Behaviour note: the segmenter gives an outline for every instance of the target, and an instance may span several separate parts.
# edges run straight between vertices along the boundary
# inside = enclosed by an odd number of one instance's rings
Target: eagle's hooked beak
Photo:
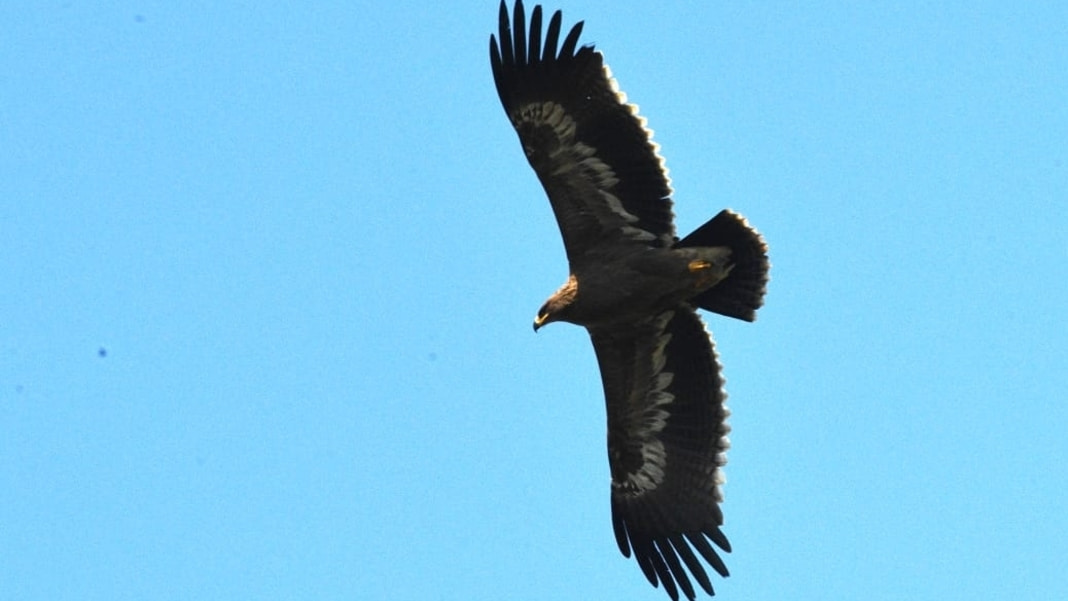
[[[548,313],[542,313],[537,315],[533,323],[533,328],[535,333],[547,322],[548,318]]]

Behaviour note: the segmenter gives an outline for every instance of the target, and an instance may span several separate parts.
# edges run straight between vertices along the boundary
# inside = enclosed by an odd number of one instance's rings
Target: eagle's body
[[[616,324],[629,324],[670,308],[710,288],[728,275],[730,251],[724,247],[668,249],[631,245],[612,250],[600,248],[592,250],[572,265],[571,274],[560,290],[546,304],[553,304],[558,298],[566,301],[557,309],[546,314],[548,318],[535,324],[537,328],[551,321],[564,321],[588,327],[611,327]]]
[[[696,598],[691,576],[710,595],[713,589],[700,558],[724,577],[728,572],[712,544],[727,552],[731,547],[720,529],[723,521],[719,506],[728,439],[727,410],[716,353],[696,309],[700,308],[751,322],[763,301],[768,267],[765,242],[739,215],[725,210],[683,239],[676,237],[666,171],[643,121],[617,90],[600,53],[591,46],[578,47],[581,21],[559,42],[562,14],[555,12],[542,39],[542,7],[533,9],[528,32],[521,0],[517,0],[512,21],[502,0],[499,27],[500,46],[491,35],[490,54],[497,91],[526,155],[548,195],[564,241],[571,272],[565,283],[537,312],[534,329],[554,321],[566,321],[588,328],[601,371],[607,414],[613,528],[622,554],[633,554],[648,580],[677,600],[679,589],[689,600]]]

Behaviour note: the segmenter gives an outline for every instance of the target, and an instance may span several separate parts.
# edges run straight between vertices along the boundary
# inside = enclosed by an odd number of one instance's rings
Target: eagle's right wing
[[[561,29],[561,12],[553,13],[543,44],[541,28],[542,14],[540,5],[533,9],[528,33],[522,1],[516,0],[513,29],[506,6],[501,0],[499,25],[500,47],[495,36],[490,38],[490,57],[497,91],[507,114],[517,132],[526,155],[548,195],[562,235],[569,260],[574,261],[595,245],[632,241],[666,249],[675,241],[669,183],[663,163],[635,106],[626,103],[604,64],[602,55],[591,46],[576,48],[582,27],[581,21],[572,28],[558,50],[557,44]]]
[[[673,600],[678,598],[677,586],[691,600],[695,595],[687,570],[708,594],[713,594],[711,583],[694,550],[718,573],[727,577],[728,570],[710,542],[727,552],[731,548],[721,529],[721,468],[725,463],[729,428],[719,365],[708,333],[694,309],[685,304],[639,324],[618,329],[591,327],[590,332],[602,375],[608,416],[608,446],[612,480],[611,501],[614,531],[620,550],[627,557],[631,552],[654,587],[659,580]]]

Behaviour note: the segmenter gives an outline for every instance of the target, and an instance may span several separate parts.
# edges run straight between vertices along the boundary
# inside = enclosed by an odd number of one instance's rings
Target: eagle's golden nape
[[[672,599],[696,599],[695,583],[710,596],[714,592],[705,565],[724,577],[729,573],[718,552],[730,552],[730,544],[722,531],[721,490],[729,440],[728,409],[717,355],[697,308],[752,322],[763,301],[769,270],[766,244],[743,217],[725,209],[681,241],[675,234],[670,187],[663,161],[635,107],[626,102],[593,45],[578,46],[583,23],[575,24],[561,40],[562,13],[555,11],[542,34],[542,7],[533,8],[528,26],[522,1],[517,1],[512,16],[501,0],[498,33],[490,37],[490,58],[496,89],[526,157],[546,191],[561,233],[570,267],[568,281],[538,310],[533,329],[558,320],[587,327],[600,368],[607,414],[612,523],[619,550],[627,557],[633,556],[651,585],[662,586]]]

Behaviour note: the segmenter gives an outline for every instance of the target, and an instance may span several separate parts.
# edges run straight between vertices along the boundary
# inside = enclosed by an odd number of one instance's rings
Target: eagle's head
[[[571,274],[568,279],[539,309],[533,324],[534,331],[537,332],[542,326],[555,321],[568,320],[568,314],[577,294],[578,286],[575,276]]]

